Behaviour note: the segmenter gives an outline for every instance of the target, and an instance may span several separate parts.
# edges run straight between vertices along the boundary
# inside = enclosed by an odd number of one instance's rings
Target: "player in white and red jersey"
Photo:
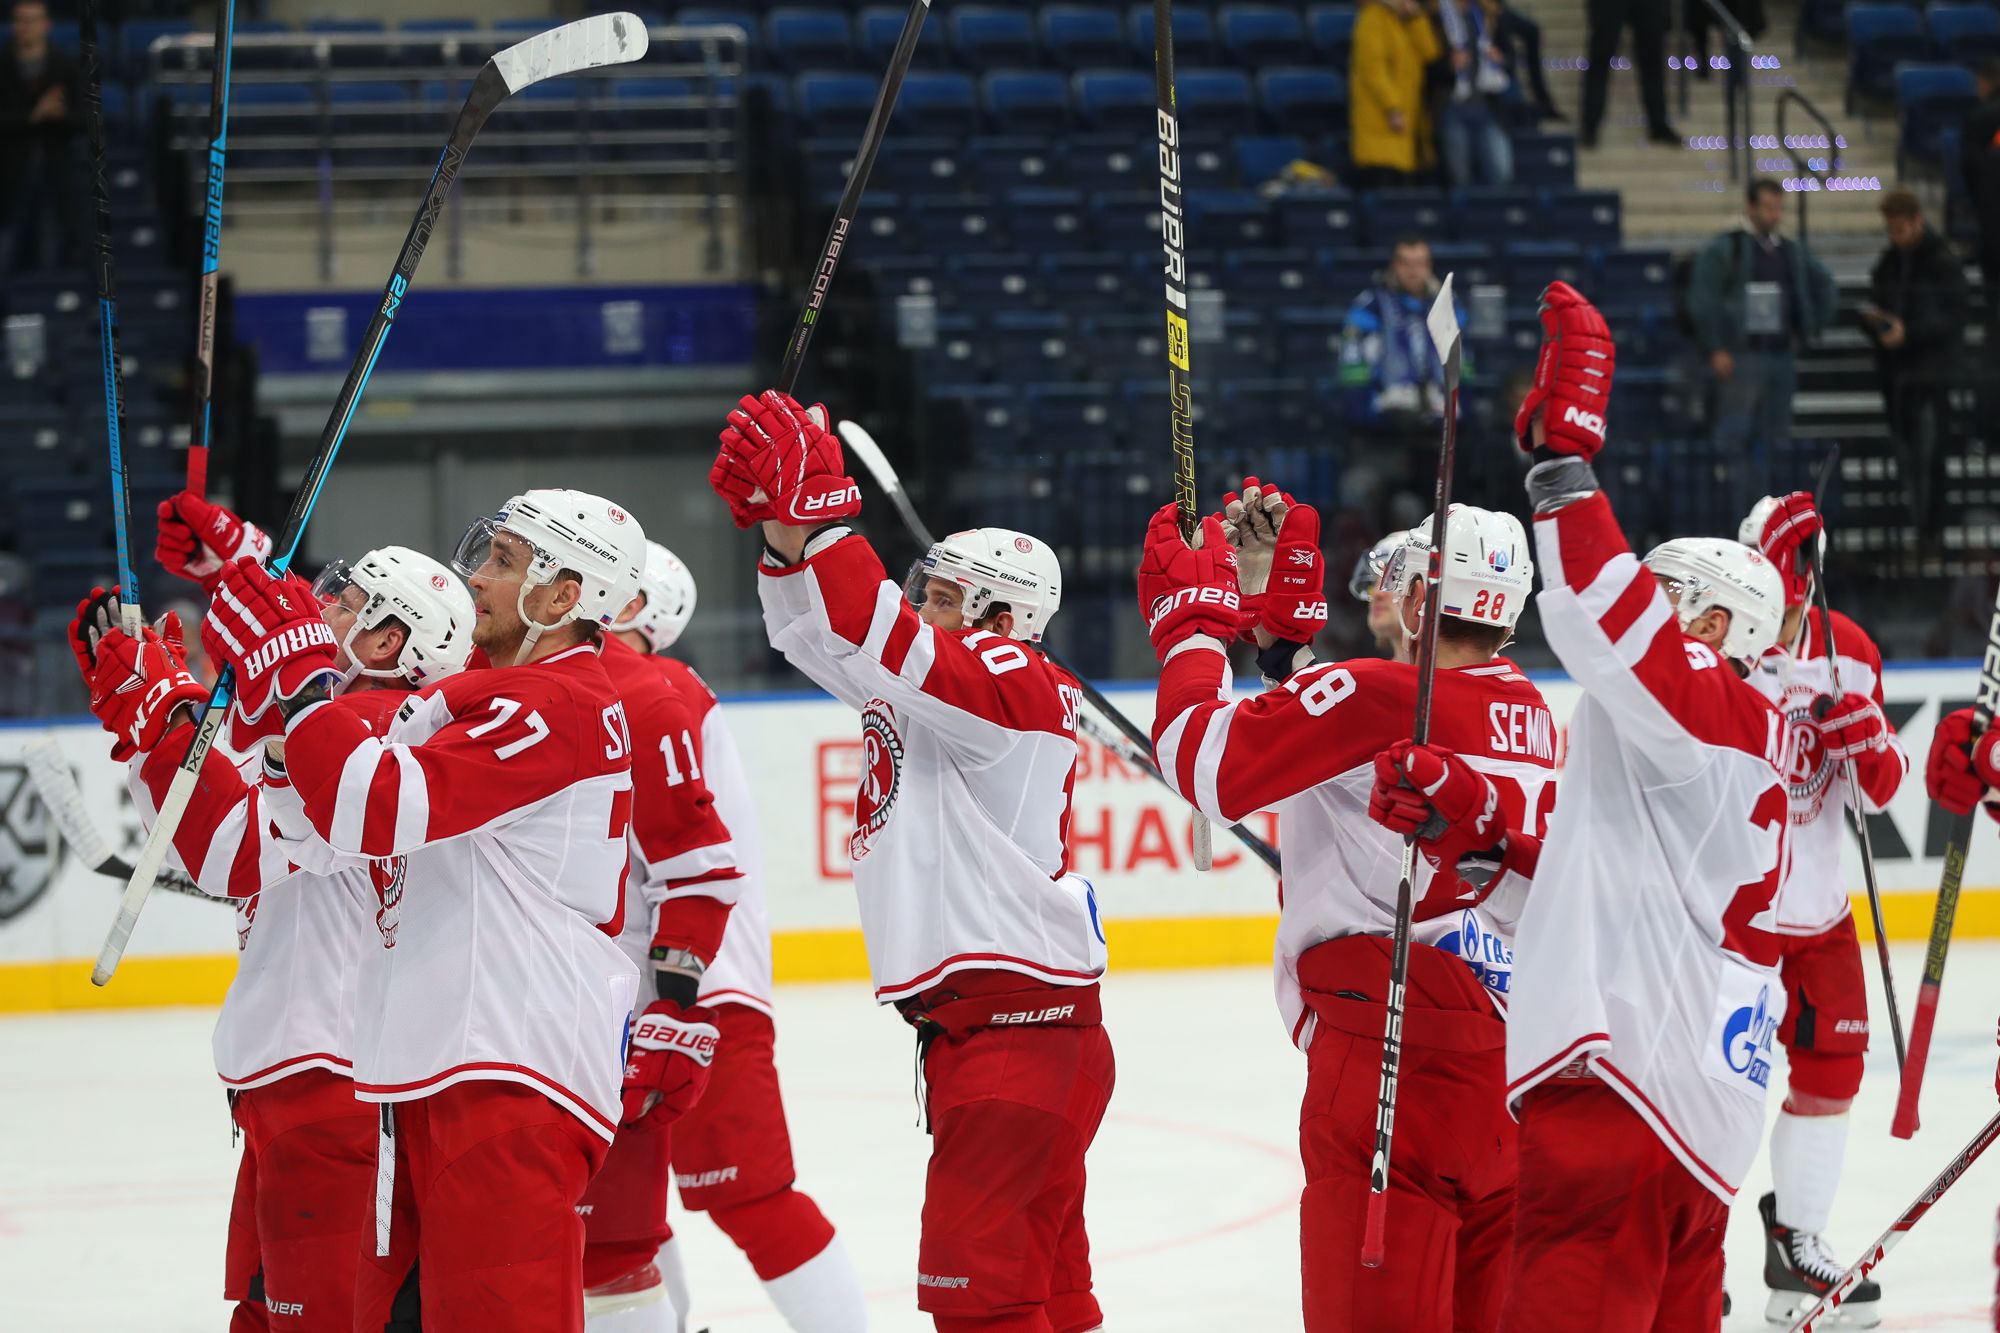
[[[1368,658],[1312,665],[1310,642],[1327,617],[1317,513],[1308,505],[1265,507],[1259,488],[1247,482],[1238,532],[1259,530],[1258,508],[1281,519],[1274,547],[1247,540],[1240,574],[1219,519],[1206,520],[1198,549],[1183,542],[1171,503],[1153,517],[1139,578],[1140,603],[1163,665],[1153,731],[1162,773],[1211,819],[1226,825],[1275,807],[1286,858],[1275,966],[1279,1007],[1291,1037],[1309,1059],[1299,1138],[1307,1179],[1300,1210],[1305,1327],[1311,1333],[1341,1330],[1493,1330],[1504,1295],[1514,1210],[1514,1130],[1504,1108],[1504,1023],[1514,911],[1488,912],[1485,891],[1457,875],[1458,851],[1441,849],[1439,865],[1419,862],[1386,1264],[1371,1270],[1360,1263],[1377,1110],[1374,1071],[1379,1065],[1403,840],[1369,818],[1379,752],[1407,745],[1415,713],[1418,672],[1409,662]],[[1541,694],[1500,652],[1533,589],[1526,535],[1514,517],[1455,504],[1449,514],[1431,734],[1434,749],[1418,756],[1485,813],[1487,835],[1460,850],[1486,852],[1501,846],[1507,827],[1536,829],[1553,795],[1556,729]],[[1403,636],[1413,633],[1423,614],[1430,520],[1397,546],[1381,576]],[[1238,586],[1255,607],[1259,663],[1274,689],[1234,703],[1226,652],[1239,619]],[[1515,838],[1510,855],[1532,855],[1532,839]]]
[[[774,1059],[771,941],[763,894],[761,849],[749,781],[715,696],[694,669],[666,654],[694,614],[697,587],[685,564],[666,547],[649,541],[641,592],[608,636],[635,651],[624,655],[657,675],[679,697],[688,718],[666,749],[664,778],[674,792],[708,792],[727,832],[735,900],[719,942],[694,980],[699,1002],[721,1035],[703,1098],[672,1127],[672,1173],[685,1207],[704,1212],[741,1248],[794,1333],[856,1333],[866,1327],[865,1294],[844,1245],[811,1197],[794,1187],[795,1169]],[[628,879],[626,930],[620,941],[630,957],[650,968],[653,877],[636,873]],[[657,1261],[685,1332],[689,1298],[684,1265],[665,1218],[664,1199],[654,1222],[660,1237]],[[707,861],[696,859],[675,867],[682,876],[701,873]],[[635,750],[644,749],[634,718]],[[643,800],[646,778],[634,775]]]
[[[351,1328],[356,1266],[369,1218],[376,1116],[353,1095],[352,1056],[357,964],[373,925],[374,895],[365,861],[336,858],[314,834],[287,779],[281,740],[236,763],[211,750],[169,854],[205,891],[237,902],[240,960],[212,1039],[217,1070],[228,1090],[233,1120],[246,1139],[230,1222],[224,1293],[235,1305],[233,1331]],[[329,567],[315,584],[346,685],[335,700],[380,734],[411,689],[460,671],[471,649],[472,605],[464,589],[443,566],[404,548],[390,547]],[[149,826],[191,738],[186,709],[206,696],[198,687],[159,684],[185,677],[177,646],[147,632],[148,689],[127,695],[168,728],[143,727],[130,763],[134,803]],[[101,705],[121,698],[112,675],[127,674],[122,634],[97,644],[93,701]],[[73,631],[81,661],[90,661],[90,603]]]
[[[1535,382],[1515,424],[1537,460],[1527,475],[1543,587],[1537,606],[1545,636],[1583,692],[1571,720],[1559,793],[1517,933],[1507,1052],[1509,1095],[1520,1117],[1516,1250],[1504,1331],[1713,1330],[1721,1321],[1723,1240],[1728,1205],[1758,1148],[1774,1035],[1784,1011],[1776,905],[1787,821],[1783,716],[1744,676],[1774,640],[1784,608],[1779,573],[1754,548],[1712,538],[1669,541],[1640,563],[1628,548],[1589,462],[1601,445],[1615,354],[1601,316],[1567,284],[1553,283],[1542,298],[1544,342]]]
[[[1909,758],[1883,710],[1880,651],[1849,617],[1832,612],[1832,642],[1838,657],[1829,667],[1827,625],[1811,604],[1811,574],[1800,567],[1805,542],[1823,540],[1823,522],[1808,492],[1761,499],[1741,524],[1740,540],[1758,546],[1785,580],[1786,612],[1777,640],[1749,677],[1784,713],[1789,733],[1790,859],[1780,891],[1776,931],[1782,938],[1782,972],[1788,1008],[1778,1035],[1788,1052],[1788,1092],[1770,1137],[1773,1191],[1758,1202],[1766,1237],[1767,1319],[1788,1324],[1837,1282],[1846,1267],[1823,1241],[1840,1179],[1852,1103],[1861,1086],[1869,1027],[1863,964],[1841,860],[1844,813],[1857,800],[1845,777],[1846,760],[1854,760],[1862,812],[1880,812],[1894,796],[1909,768]],[[1842,1324],[1865,1327],[1879,1323],[1879,1288],[1873,1280],[1862,1283],[1840,1306]]]
[[[1022,533],[986,528],[951,535],[924,555],[920,608],[911,605],[866,541],[846,524],[861,504],[824,415],[772,390],[733,411],[711,479],[740,527],[760,522],[766,545],[758,579],[770,641],[801,671],[862,714],[863,768],[849,850],[875,992],[919,1028],[932,1144],[918,1258],[918,1302],[942,1333],[1081,1333],[1103,1323],[1091,1285],[1083,1215],[1084,1155],[1110,1098],[1114,1064],[1097,1003],[1106,952],[1088,883],[1064,872],[1080,685],[1034,647],[1060,603],[1061,569],[1047,545]]]
[[[337,674],[333,646],[305,585],[242,560],[225,571],[208,618],[214,649],[234,668],[249,717],[275,706],[286,716],[286,768],[314,832],[336,852],[371,859],[377,938],[360,963],[354,1058],[357,1096],[381,1104],[373,1232],[357,1278],[356,1328],[581,1331],[583,1226],[574,1209],[622,1117],[624,1040],[638,978],[611,938],[619,931],[631,805],[630,742],[622,706],[596,655],[596,639],[636,590],[644,536],[622,508],[576,491],[530,491],[469,531],[454,563],[471,574],[475,644],[496,667],[452,676],[406,700],[382,737],[327,698]]]

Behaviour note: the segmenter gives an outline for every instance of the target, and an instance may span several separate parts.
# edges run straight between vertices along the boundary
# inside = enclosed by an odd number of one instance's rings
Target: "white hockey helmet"
[[[1055,553],[1046,543],[1026,534],[1002,528],[978,528],[951,534],[930,547],[912,574],[916,592],[933,577],[957,584],[964,590],[962,613],[968,624],[984,618],[995,604],[1004,604],[1013,614],[1012,638],[1032,642],[1038,641],[1061,604],[1062,571]]]
[[[1769,516],[1779,503],[1781,498],[1767,495],[1757,501],[1739,526],[1738,541],[1761,551],[1763,531]],[[1809,578],[1797,570],[1780,569],[1779,573],[1784,582],[1788,606],[1803,605],[1810,593]],[[1817,536],[1818,553],[1823,561],[1827,547],[1826,533],[1823,524]]]
[[[1784,582],[1777,568],[1753,546],[1721,538],[1694,537],[1670,540],[1655,547],[1642,562],[1652,573],[1677,585],[1675,600],[1678,622],[1683,629],[1716,606],[1728,611],[1731,623],[1719,650],[1727,658],[1753,663],[1776,641],[1785,609]]]
[[[463,669],[471,652],[475,607],[465,587],[445,566],[425,555],[398,545],[370,551],[352,564],[338,559],[324,568],[313,581],[313,592],[324,604],[345,600],[355,617],[341,646],[351,663],[346,676],[350,681],[357,675],[405,680],[413,687],[423,687]],[[407,632],[393,669],[362,668],[355,659],[351,640],[360,632],[374,630],[393,617]],[[358,608],[346,595],[352,588],[364,597]]]
[[[1534,568],[1525,529],[1514,515],[1455,503],[1450,508],[1439,601],[1440,613],[1469,623],[1513,628],[1532,596]],[[1400,595],[1415,581],[1426,580],[1432,549],[1432,518],[1427,516],[1391,553],[1382,579]]]
[[[1367,602],[1380,585],[1383,574],[1393,553],[1408,540],[1410,534],[1408,529],[1391,532],[1379,539],[1358,559],[1349,580],[1348,589],[1351,595],[1360,601]]]
[[[662,653],[677,640],[689,622],[696,606],[697,588],[691,573],[674,553],[659,543],[648,540],[640,588],[643,604],[637,612],[616,624],[617,630],[638,632],[645,640],[651,653]]]

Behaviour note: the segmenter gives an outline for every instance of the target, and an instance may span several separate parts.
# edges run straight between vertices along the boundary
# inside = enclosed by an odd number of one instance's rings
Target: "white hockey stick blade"
[[[856,422],[844,420],[837,424],[837,431],[848,449],[858,456],[883,492],[893,495],[901,490],[900,479],[878,444],[866,430]]]
[[[643,58],[650,43],[644,22],[634,13],[620,12],[584,18],[533,36],[493,55],[492,61],[505,82],[510,96],[535,83],[593,68],[632,62]]]
[[[22,748],[22,758],[30,778],[64,841],[68,843],[82,861],[96,871],[115,861],[114,853],[85,810],[82,794],[71,775],[60,748],[54,740],[45,738]]]
[[[1448,361],[1453,347],[1459,339],[1460,333],[1453,296],[1453,274],[1448,273],[1443,281],[1440,291],[1427,316],[1426,323],[1441,364]]]

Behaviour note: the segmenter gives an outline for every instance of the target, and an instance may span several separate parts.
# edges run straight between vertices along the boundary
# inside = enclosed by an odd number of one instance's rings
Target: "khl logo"
[[[1723,1057],[1729,1068],[1761,1088],[1768,1088],[1772,1042],[1779,1024],[1770,1011],[1770,993],[1767,985],[1760,989],[1756,1004],[1735,1010],[1726,1024],[1722,1035]]]

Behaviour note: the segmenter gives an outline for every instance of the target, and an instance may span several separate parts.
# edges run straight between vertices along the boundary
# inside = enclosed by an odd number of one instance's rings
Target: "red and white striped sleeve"
[[[215,897],[248,898],[288,876],[296,869],[263,806],[262,791],[221,753],[212,749],[205,759],[188,806],[172,840],[173,855],[203,891]],[[156,820],[159,805],[178,770],[183,744],[161,743],[134,765],[134,798],[148,829]],[[283,781],[267,772],[265,782]]]
[[[654,945],[688,949],[710,963],[719,949],[729,911],[743,891],[734,840],[716,810],[714,798],[704,776],[706,768],[698,718],[650,662],[638,664],[653,675],[653,689],[625,694],[633,735],[633,813],[630,841],[643,876],[642,891],[656,912]]]
[[[1870,637],[1850,618],[1838,611],[1832,613],[1835,648],[1838,652],[1842,691],[1863,693],[1871,697],[1878,707],[1885,707],[1881,653]],[[1856,757],[1857,773],[1864,805],[1871,812],[1880,813],[1894,797],[1911,768],[1911,759],[1893,725],[1886,724],[1888,742],[1882,750],[1868,752]],[[1815,609],[1810,620],[1815,641],[1809,647],[1808,652],[1825,653],[1821,618]]]

